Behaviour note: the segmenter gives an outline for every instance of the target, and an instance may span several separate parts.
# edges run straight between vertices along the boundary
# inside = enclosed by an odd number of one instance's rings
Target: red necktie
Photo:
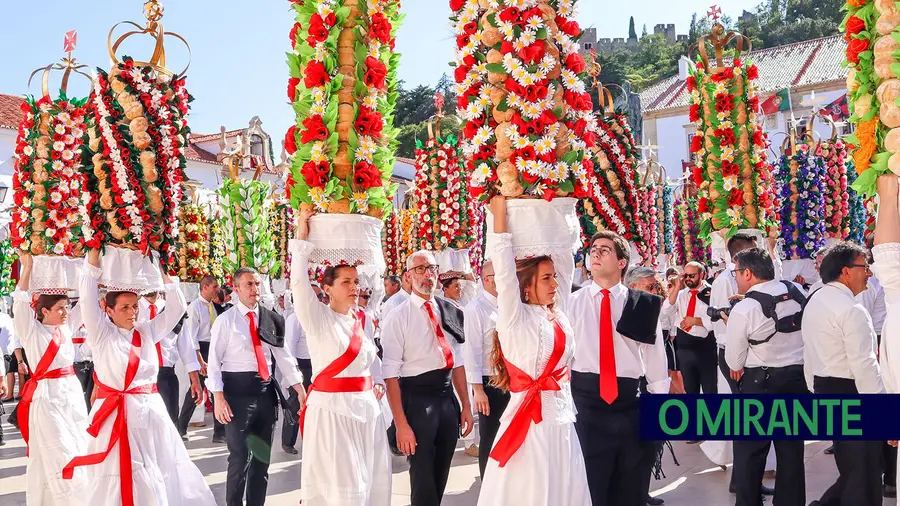
[[[164,365],[161,347],[160,341],[155,344],[158,359],[159,367],[163,367]],[[152,321],[157,315],[157,309],[155,304],[151,304],[149,309],[150,313],[150,320]]]
[[[613,403],[618,395],[617,377],[611,308],[610,290],[602,289],[603,298],[601,302],[599,342],[599,359],[600,397],[609,404]]]
[[[423,304],[429,316],[443,354],[445,359],[445,369],[452,369],[454,366],[454,361],[450,347],[445,337],[439,322],[431,306],[431,302],[430,301]]]
[[[252,312],[248,312],[249,324],[252,342],[256,359],[258,372],[263,381],[269,381],[270,375],[265,359],[261,342],[258,335],[258,332],[255,320],[255,314]]]
[[[687,311],[687,317],[694,317],[696,307],[698,290],[693,289],[690,290],[691,296],[688,306]],[[689,326],[687,330],[690,331],[693,326]]]

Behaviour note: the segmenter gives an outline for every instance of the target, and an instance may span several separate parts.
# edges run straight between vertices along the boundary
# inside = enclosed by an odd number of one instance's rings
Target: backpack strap
[[[764,316],[773,320],[775,324],[775,331],[765,338],[760,340],[748,339],[749,344],[753,346],[766,343],[778,333],[787,333],[799,331],[801,327],[803,312],[808,299],[803,294],[791,281],[781,280],[781,282],[786,288],[786,293],[775,296],[757,291],[752,291],[745,294],[745,298],[750,298],[757,301],[760,305]],[[799,304],[801,308],[797,313],[779,319],[776,310],[776,306],[781,303],[789,301],[793,300]]]

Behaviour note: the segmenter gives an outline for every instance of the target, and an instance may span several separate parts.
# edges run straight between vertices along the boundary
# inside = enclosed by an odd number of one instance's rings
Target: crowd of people
[[[12,400],[18,374],[18,404],[11,417],[28,445],[27,504],[213,505],[213,494],[182,444],[195,409],[208,395],[214,416],[213,442],[227,444],[226,505],[264,505],[276,420],[282,413],[282,451],[303,454],[299,498],[304,505],[389,505],[392,492],[392,452],[408,458],[412,505],[440,505],[457,445],[478,427],[478,444],[466,438],[467,453],[478,457],[481,482],[478,504],[637,506],[665,502],[648,494],[665,442],[644,440],[638,432],[641,394],[846,394],[898,392],[893,351],[900,329],[890,310],[900,292],[900,217],[897,176],[879,178],[880,206],[872,250],[842,241],[821,252],[817,268],[822,281],[811,285],[801,278],[784,280],[774,240],[764,245],[741,233],[728,239],[729,264],[719,273],[696,261],[662,273],[632,263],[630,245],[614,232],[598,231],[586,245],[585,279],[571,287],[561,284],[553,256],[515,258],[503,197],[492,198],[493,239],[479,276],[442,271],[432,252],[420,251],[408,256],[404,275],[373,284],[352,265],[329,266],[318,281],[310,278],[309,212],[301,212],[291,245],[291,288],[272,309],[262,302],[262,277],[247,267],[233,273],[233,294],[210,277],[203,278],[197,298],[188,304],[177,279],[165,278],[164,292],[142,293],[132,286],[99,286],[103,266],[97,249],[88,252],[76,301],[61,293],[29,294],[32,260],[24,254],[9,324],[0,325],[0,344],[10,351],[0,370],[0,396]],[[734,455],[731,488],[738,506],[760,505],[767,494],[779,505],[807,505],[803,441],[737,441],[725,454]],[[835,441],[832,449],[840,477],[813,505],[875,505],[896,494],[896,442]],[[762,485],[773,447],[777,469],[774,490]],[[181,361],[191,387],[182,400],[175,365]]]

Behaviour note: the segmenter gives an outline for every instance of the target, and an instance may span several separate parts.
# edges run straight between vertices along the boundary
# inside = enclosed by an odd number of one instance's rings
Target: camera
[[[719,313],[723,313],[727,316],[730,316],[730,313],[733,308],[739,301],[738,299],[732,299],[730,303],[729,307],[723,308],[707,307],[707,314],[712,322],[716,322],[722,320],[721,314]]]

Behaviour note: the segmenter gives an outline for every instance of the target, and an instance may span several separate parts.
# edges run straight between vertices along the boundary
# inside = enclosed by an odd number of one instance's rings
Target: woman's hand
[[[21,253],[18,257],[20,264],[24,270],[31,270],[33,263],[33,256],[29,253]]]
[[[309,220],[315,213],[309,210],[302,210],[297,218],[296,231],[296,237],[301,240],[307,240],[309,233]]]
[[[490,202],[490,206],[494,221],[494,233],[504,233],[508,232],[507,223],[507,206],[506,197],[499,195],[495,195]]]
[[[87,257],[89,265],[99,268],[101,267],[100,262],[100,253],[99,249],[92,249],[87,252]]]

